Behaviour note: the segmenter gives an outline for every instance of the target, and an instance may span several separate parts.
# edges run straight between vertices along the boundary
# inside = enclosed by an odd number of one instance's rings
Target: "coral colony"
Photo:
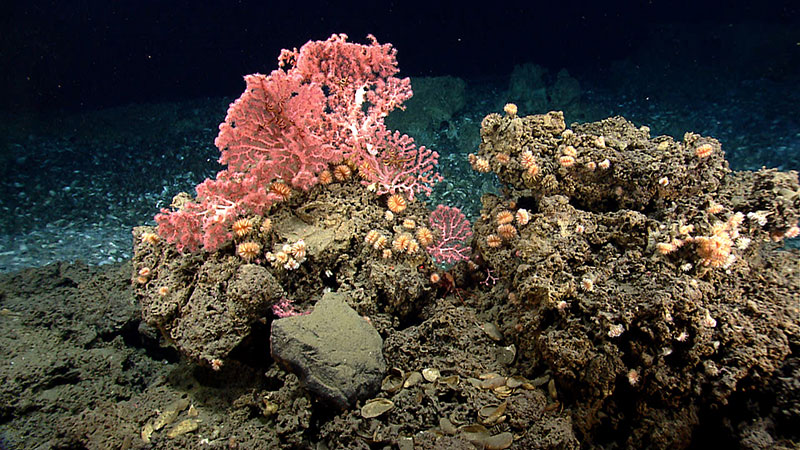
[[[419,192],[430,194],[432,185],[442,179],[435,169],[438,153],[414,144],[413,138],[387,129],[383,121],[389,112],[401,106],[412,94],[410,80],[397,78],[396,50],[389,44],[380,45],[373,36],[369,36],[370,45],[348,43],[346,34],[338,34],[325,41],[308,42],[299,50],[283,50],[278,59],[280,68],[267,75],[256,74],[245,76],[246,90],[229,108],[215,143],[221,152],[220,163],[228,165],[213,180],[207,179],[197,186],[197,199],[180,202],[176,211],[163,210],[156,217],[158,232],[181,251],[216,250],[232,238],[231,227],[240,218],[248,214],[265,215],[275,203],[288,201],[294,188],[306,192],[315,185],[348,178],[353,170],[357,171],[364,185],[378,195],[389,194],[394,205],[412,201]]]

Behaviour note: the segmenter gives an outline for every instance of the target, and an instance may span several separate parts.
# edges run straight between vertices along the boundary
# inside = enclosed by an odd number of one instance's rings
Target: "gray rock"
[[[299,377],[309,391],[343,409],[353,406],[358,399],[366,399],[377,392],[386,369],[386,365],[382,352],[383,340],[373,326],[360,316],[346,303],[347,293],[326,293],[316,305],[311,314],[273,320],[270,340],[272,356],[278,363]]]

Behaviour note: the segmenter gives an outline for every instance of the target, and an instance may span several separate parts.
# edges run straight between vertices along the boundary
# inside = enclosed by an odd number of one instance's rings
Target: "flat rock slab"
[[[377,392],[386,369],[386,365],[382,352],[383,341],[375,328],[346,303],[347,293],[326,293],[316,305],[311,314],[289,317],[273,321],[270,340],[272,357],[285,368],[298,376],[310,392],[343,409],[352,407],[358,399],[366,399]]]

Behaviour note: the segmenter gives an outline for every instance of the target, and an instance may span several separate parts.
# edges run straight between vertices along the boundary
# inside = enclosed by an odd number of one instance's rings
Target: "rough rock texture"
[[[479,257],[499,280],[495,299],[500,329],[516,338],[523,360],[533,372],[545,367],[552,371],[582,439],[602,445],[604,438],[638,447],[679,448],[688,445],[701,415],[728,404],[732,394],[743,389],[760,389],[800,342],[800,260],[797,253],[778,249],[784,234],[795,234],[800,211],[800,189],[796,173],[770,170],[731,173],[718,141],[687,132],[681,143],[664,136],[651,139],[647,127],[637,127],[620,117],[565,128],[562,113],[553,113],[522,118],[491,114],[483,120],[481,149],[472,161],[486,160],[506,185],[505,197],[485,196],[481,219],[475,225],[475,243]]]
[[[503,182],[512,186],[524,195],[537,199],[549,195],[568,195],[570,200],[588,209],[640,209],[646,206],[655,206],[684,197],[697,196],[718,190],[721,178],[730,172],[718,141],[687,132],[683,142],[675,142],[671,137],[663,136],[650,140],[648,127],[636,127],[619,116],[592,123],[576,125],[567,133],[563,112],[551,112],[543,115],[510,118],[495,114],[486,115],[482,123],[482,141],[479,154],[487,156],[493,170]],[[523,166],[522,155],[528,151],[539,170],[533,175]],[[705,144],[712,146],[712,153],[704,158],[696,158],[696,148]],[[568,156],[571,147],[576,154],[571,165],[562,164],[560,158]],[[509,156],[509,162],[504,164],[501,154]]]
[[[273,321],[270,339],[271,354],[278,363],[297,375],[308,389],[324,400],[344,409],[352,406],[359,399],[363,400],[377,392],[386,367],[382,351],[383,340],[372,325],[347,305],[347,293],[326,293],[310,314],[293,316]]]
[[[141,303],[143,316],[147,323],[160,330],[167,341],[193,360],[218,367],[226,361],[234,349],[246,342],[260,323],[267,323],[272,318],[271,307],[285,298],[301,310],[310,308],[325,288],[352,291],[351,305],[361,314],[386,313],[404,317],[417,311],[424,305],[424,296],[432,290],[429,275],[434,269],[430,256],[422,248],[413,253],[390,250],[395,239],[426,224],[429,212],[420,201],[409,202],[405,211],[387,216],[386,196],[378,196],[367,190],[354,175],[344,181],[317,186],[308,193],[293,192],[291,199],[274,206],[267,217],[255,216],[243,218],[252,221],[251,229],[214,253],[181,254],[163,240],[153,237],[154,228],[138,226],[134,231],[134,255],[132,279],[136,296]],[[286,246],[300,241],[305,243],[305,260],[295,269],[288,269],[281,263],[267,259],[267,252],[278,253]],[[237,245],[247,242],[260,246],[257,257],[247,261],[237,254]],[[378,248],[364,240],[372,229],[384,238],[383,246]],[[389,250],[389,256],[382,255],[384,250]]]
[[[193,359],[219,365],[235,347],[250,334],[252,327],[260,317],[267,315],[271,306],[279,301],[283,295],[283,290],[271,273],[264,267],[253,264],[243,264],[236,257],[214,254],[205,260],[192,255],[184,256],[168,250],[164,251],[143,241],[141,235],[151,230],[145,226],[134,229],[135,244],[137,251],[133,282],[140,294],[143,318],[151,325],[157,327],[168,340],[182,352]],[[138,280],[141,268],[149,268],[151,276],[144,280]]]

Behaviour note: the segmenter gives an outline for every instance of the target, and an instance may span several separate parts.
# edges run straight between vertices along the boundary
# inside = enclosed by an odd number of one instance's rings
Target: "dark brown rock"
[[[343,409],[350,407],[359,399],[365,399],[377,392],[386,369],[386,365],[382,352],[383,341],[373,326],[353,310],[346,302],[347,293],[327,293],[317,304],[311,314],[294,316],[273,321],[271,336],[271,350],[273,358],[290,371],[296,374],[310,391],[327,401]]]

